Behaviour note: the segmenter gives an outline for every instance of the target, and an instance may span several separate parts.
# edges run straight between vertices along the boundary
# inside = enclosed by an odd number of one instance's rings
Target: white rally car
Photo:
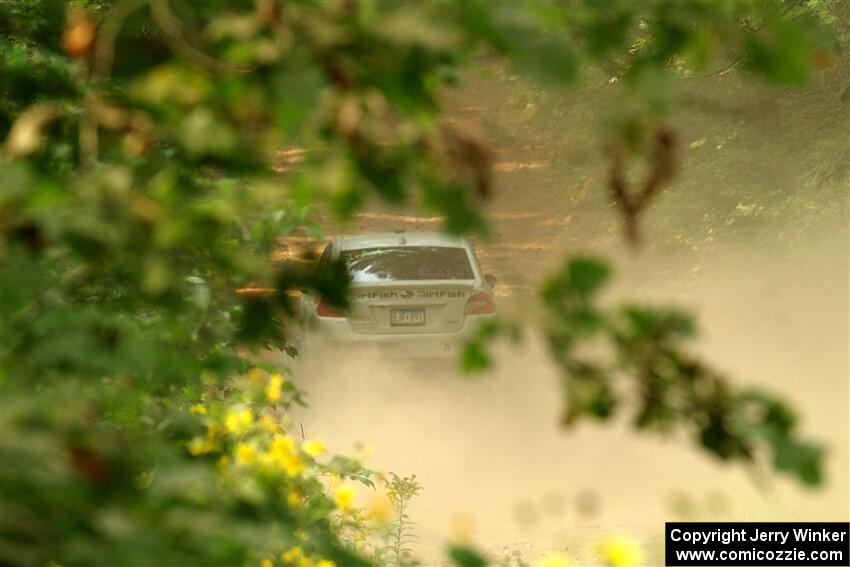
[[[483,320],[495,316],[496,308],[493,292],[495,277],[482,275],[475,253],[467,240],[438,233],[418,233],[396,232],[334,238],[326,247],[319,261],[318,270],[326,269],[329,264],[340,259],[345,263],[351,278],[348,312],[336,311],[320,298],[309,294],[302,296],[301,305],[303,331],[301,348],[308,356],[322,347],[329,347],[331,351],[344,350],[363,351],[376,350],[393,357],[444,357],[454,355],[465,337]]]

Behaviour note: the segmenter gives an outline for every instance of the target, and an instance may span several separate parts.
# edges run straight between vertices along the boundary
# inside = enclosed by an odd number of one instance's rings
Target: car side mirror
[[[486,274],[484,277],[485,280],[490,287],[495,287],[498,281],[497,279],[494,275],[490,274]]]

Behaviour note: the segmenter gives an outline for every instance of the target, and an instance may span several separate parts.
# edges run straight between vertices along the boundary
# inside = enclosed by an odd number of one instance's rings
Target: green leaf
[[[824,449],[814,444],[803,442],[783,439],[774,444],[774,466],[779,470],[789,472],[806,484],[812,486],[820,484],[823,478],[822,463],[824,455]]]
[[[749,34],[746,39],[746,50],[750,67],[772,81],[781,84],[799,84],[807,81],[811,71],[809,42],[800,29],[785,22],[778,22],[764,30]]]
[[[457,545],[454,545],[449,548],[449,555],[454,564],[460,567],[486,567],[487,562],[481,554],[469,547]]]
[[[577,258],[570,261],[567,268],[568,276],[568,286],[582,297],[588,297],[597,291],[608,279],[610,275],[610,270],[605,263],[595,259],[589,258]]]

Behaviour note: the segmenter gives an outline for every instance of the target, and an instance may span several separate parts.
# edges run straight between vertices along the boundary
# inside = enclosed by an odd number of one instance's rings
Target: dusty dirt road
[[[681,111],[673,118],[682,154],[681,176],[657,201],[643,224],[646,246],[636,255],[623,244],[618,217],[604,190],[605,167],[594,131],[605,86],[560,95],[544,94],[502,78],[476,78],[448,99],[454,121],[486,132],[498,149],[495,198],[485,206],[493,237],[476,241],[483,268],[499,278],[497,289],[503,309],[527,325],[526,341],[519,348],[499,347],[497,369],[482,377],[461,379],[445,368],[418,368],[372,360],[345,365],[332,354],[299,378],[310,394],[311,410],[302,417],[309,436],[326,439],[333,450],[347,452],[358,442],[372,448],[366,464],[402,474],[416,473],[425,489],[410,511],[419,535],[418,555],[438,565],[445,539],[457,530],[472,530],[473,540],[495,555],[519,552],[527,561],[550,549],[567,549],[581,566],[597,563],[592,544],[600,534],[623,533],[637,537],[645,545],[647,565],[658,563],[664,519],[727,520],[840,520],[850,515],[848,348],[848,137],[850,117],[837,87],[842,77],[826,77],[805,91],[770,91],[741,79],[718,80],[691,88]],[[800,411],[804,434],[822,440],[829,448],[826,487],[811,491],[778,476],[719,463],[695,449],[687,438],[640,438],[621,423],[606,427],[586,425],[567,433],[556,426],[561,401],[556,371],[535,334],[536,287],[571,253],[596,253],[610,260],[618,275],[605,298],[674,303],[695,312],[703,332],[694,347],[739,384],[764,386],[791,400]],[[408,209],[373,207],[346,227],[329,226],[329,231],[437,230],[441,219]]]

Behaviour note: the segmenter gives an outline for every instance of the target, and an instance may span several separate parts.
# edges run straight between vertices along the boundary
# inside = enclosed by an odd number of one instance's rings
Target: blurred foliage
[[[69,384],[38,388],[38,396],[6,403],[2,416],[4,465],[0,471],[0,557],[5,565],[48,565],[52,559],[64,565],[166,565],[195,564],[201,557],[205,565],[257,564],[266,557],[281,557],[295,549],[314,566],[325,560],[340,565],[368,565],[353,549],[338,538],[330,523],[348,517],[349,507],[326,495],[328,479],[367,479],[373,474],[353,460],[341,457],[324,457],[322,443],[294,438],[287,409],[302,400],[302,393],[280,374],[255,368],[242,375],[231,376],[223,385],[213,374],[206,374],[197,386],[187,388],[175,405],[140,394],[146,409],[130,414],[123,397],[131,389],[113,384],[75,384],[88,395],[72,392]]]
[[[823,448],[797,438],[797,417],[787,405],[771,395],[756,389],[740,390],[686,349],[687,344],[696,334],[695,324],[688,314],[675,310],[628,304],[609,311],[598,306],[598,295],[610,276],[609,269],[600,260],[572,259],[543,288],[543,299],[549,307],[546,332],[552,354],[564,369],[565,401],[564,426],[571,426],[584,418],[608,420],[619,411],[633,411],[632,423],[637,430],[673,434],[681,430],[695,439],[701,447],[721,459],[768,463],[778,470],[793,475],[806,484],[815,485],[821,483]]]
[[[504,317],[498,316],[481,322],[465,341],[459,360],[461,370],[469,376],[493,367],[493,359],[490,347],[498,339],[506,339],[513,343],[519,343],[522,338],[522,330],[518,325]]]
[[[573,84],[586,64],[606,67],[624,95],[610,120],[612,143],[640,153],[675,100],[676,78],[732,62],[778,84],[804,81],[816,66],[834,62],[846,16],[828,2],[497,2],[416,3],[340,0],[293,2],[234,0],[223,2],[5,0],[0,3],[0,327],[0,432],[0,565],[233,565],[364,565],[348,535],[351,522],[332,519],[350,506],[346,490],[326,497],[320,477],[329,473],[370,483],[368,472],[344,457],[319,462],[291,437],[283,414],[272,381],[261,409],[251,376],[253,355],[268,347],[296,354],[287,341],[285,321],[294,315],[293,295],[314,289],[338,306],[345,303],[347,281],[341,267],[324,280],[300,264],[279,265],[269,260],[281,237],[298,229],[321,235],[311,215],[323,204],[347,219],[372,197],[396,204],[413,198],[446,219],[445,229],[454,233],[487,231],[478,204],[491,193],[491,153],[485,142],[442,121],[440,91],[458,81],[464,65],[493,60],[557,85]],[[819,449],[793,440],[794,414],[763,393],[736,394],[721,379],[681,353],[678,345],[692,330],[687,316],[635,308],[613,315],[600,312],[589,301],[606,276],[603,267],[576,263],[548,285],[553,352],[565,368],[570,415],[611,416],[620,399],[610,384],[621,374],[633,375],[645,389],[636,422],[643,429],[666,429],[683,419],[695,427],[704,448],[726,458],[754,458],[759,443],[768,442],[776,466],[812,483],[819,479]],[[591,364],[576,353],[577,343],[605,335],[618,354],[616,368]],[[480,564],[472,553],[458,549],[451,554],[463,565]],[[273,287],[274,295],[239,294],[245,286]],[[481,348],[468,367],[482,366]]]

